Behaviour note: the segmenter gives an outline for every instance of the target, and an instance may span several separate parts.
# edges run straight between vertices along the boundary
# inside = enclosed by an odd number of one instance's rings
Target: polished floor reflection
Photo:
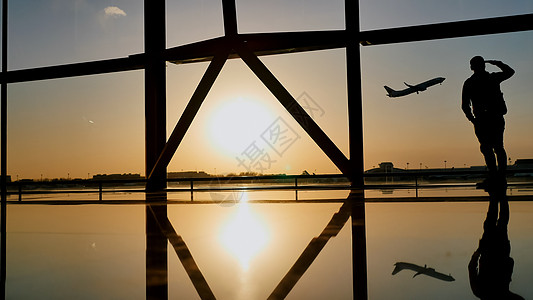
[[[13,299],[244,299],[352,299],[360,297],[371,299],[476,299],[470,285],[468,266],[484,232],[483,227],[491,202],[391,203],[362,203],[346,195],[342,198],[314,201],[294,201],[289,198],[267,199],[268,193],[256,194],[251,192],[236,195],[234,203],[210,202],[168,203],[157,201],[146,205],[136,204],[66,205],[8,204],[8,214],[6,299]],[[529,252],[533,245],[533,202],[511,202],[509,206],[510,217],[507,228],[514,265],[509,290],[527,299],[533,298],[529,282],[533,275],[533,255]],[[414,270],[405,270],[392,274],[398,262],[408,263],[452,277],[454,281],[446,281]],[[367,286],[367,291],[361,291],[361,285]]]

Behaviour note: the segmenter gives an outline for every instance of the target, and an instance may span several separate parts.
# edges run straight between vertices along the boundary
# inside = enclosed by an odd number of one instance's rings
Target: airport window
[[[507,228],[510,216],[507,200],[515,201],[512,230],[515,266],[512,284],[526,292],[532,261],[525,253],[531,226],[531,185],[533,109],[530,87],[533,76],[533,7],[526,1],[333,0],[190,0],[130,1],[10,0],[8,37],[4,32],[2,46],[0,150],[2,199],[0,210],[0,284],[8,298],[62,297],[167,299],[171,298],[286,299],[328,298],[389,299],[403,293],[405,298],[418,299],[437,294],[456,299],[470,294],[466,266],[472,271],[476,256],[494,246],[481,243],[480,232],[500,207],[498,229]],[[521,174],[508,183],[505,176],[493,176],[484,167],[457,173],[441,170],[484,164],[473,129],[461,109],[461,88],[471,73],[468,62],[473,55],[484,55],[490,72],[503,68],[498,59],[516,70],[517,74],[501,85],[508,105],[504,137],[510,162],[519,162],[518,167],[503,174]],[[444,281],[437,284],[419,284],[427,277]],[[509,251],[509,236],[503,236],[502,245]],[[514,262],[506,252],[502,261]],[[431,172],[406,171],[430,168]]]
[[[10,84],[8,96],[10,100],[8,126],[9,145],[8,172],[14,181],[20,179],[50,180],[60,178],[71,178],[90,179],[95,175],[102,173],[144,173],[144,125],[142,121],[144,116],[143,89],[142,90],[143,75],[141,71],[119,73]]]
[[[533,38],[532,32],[521,32],[496,35],[398,44],[362,48],[363,97],[365,138],[365,160],[367,168],[378,165],[382,157],[389,157],[397,167],[414,169],[437,168],[446,168],[461,168],[472,165],[484,165],[483,157],[477,152],[478,146],[471,124],[465,117],[460,107],[463,82],[472,74],[469,65],[470,58],[476,55],[502,60],[517,72],[514,76],[500,85],[509,110],[506,116],[507,127],[504,140],[507,151],[512,160],[530,156],[531,145],[527,128],[532,128],[533,122],[528,115],[533,109],[526,90],[533,66],[530,54],[532,50],[530,42]],[[427,90],[399,97],[389,97],[384,85],[396,90],[404,90],[408,88],[407,84],[414,85],[438,77],[446,78],[443,82],[427,88]],[[487,71],[494,72],[500,71],[496,66],[487,66]],[[464,154],[454,159],[446,157],[458,152]],[[413,161],[411,157],[417,157],[418,161]]]
[[[475,30],[464,33],[456,28],[451,31],[435,23],[512,15],[531,11],[530,5],[521,2],[514,5],[504,6],[488,3],[480,10],[475,9],[478,5],[451,4],[444,12],[432,19],[431,10],[439,10],[439,3],[394,3],[395,14],[402,22],[388,16],[392,3],[361,1],[360,6],[361,35],[361,47],[363,111],[366,167],[378,164],[372,153],[384,153],[382,145],[394,144],[390,151],[401,157],[401,152],[408,152],[410,142],[401,138],[401,130],[422,134],[413,138],[428,140],[437,136],[423,131],[436,113],[451,131],[460,131],[462,119],[457,104],[461,82],[470,74],[464,63],[468,57],[483,49],[493,49],[487,56],[499,56],[513,65],[526,66],[530,63],[527,55],[531,38],[526,15],[497,20],[494,26],[487,29],[478,25]],[[212,45],[225,35],[224,5],[231,2],[210,0],[201,3],[166,1],[166,25],[153,31],[166,31],[166,45],[157,49],[144,49],[143,26],[153,23],[144,24],[143,3],[138,1],[98,7],[93,2],[37,2],[37,9],[28,10],[23,1],[10,5],[8,52],[9,71],[4,77],[13,86],[10,124],[17,125],[17,105],[38,96],[39,92],[17,101],[17,94],[28,86],[39,86],[41,80],[48,80],[43,85],[69,87],[71,82],[91,82],[91,76],[68,80],[59,78],[146,69],[145,78],[153,57],[166,61],[166,134],[168,138],[213,56]],[[349,96],[346,91],[359,77],[348,78],[345,71],[356,68],[347,62],[346,37],[341,33],[347,23],[343,1],[289,1],[266,5],[259,1],[235,1],[235,20],[238,33],[288,33],[282,43],[300,38],[299,45],[280,50],[255,49],[260,52],[259,59],[302,107],[310,101],[319,104],[309,112],[324,115],[324,119],[313,120],[332,142],[328,155],[338,150],[335,164],[315,168],[329,173],[342,172],[338,165],[349,156],[349,102],[358,101],[357,89]],[[260,90],[251,96],[270,102],[275,116],[289,116],[276,99],[241,60],[237,59],[236,49],[230,49],[230,54],[202,109],[208,112],[217,100],[246,87],[225,79],[249,76]],[[441,85],[421,93],[420,97],[440,92],[432,98],[436,102],[394,101],[385,97],[384,85],[399,86],[420,82],[433,77],[447,78]],[[509,81],[510,99],[524,97],[512,88],[530,77],[525,75]],[[414,25],[425,24],[429,30],[416,28],[398,29],[399,34],[372,29]],[[529,122],[510,116],[508,125],[519,124],[513,129],[524,133]],[[264,35],[246,35],[248,45],[261,45]],[[405,118],[422,120],[417,125],[403,126],[401,120]],[[204,43],[194,51],[178,46],[196,42]],[[284,170],[281,166],[276,172],[300,173],[302,166]],[[306,39],[299,34],[311,30],[309,36],[314,44],[305,47]],[[138,104],[134,114],[140,116],[137,124],[142,123],[142,105]],[[439,143],[445,143],[451,133],[444,130]],[[296,134],[309,137],[299,126],[294,125]],[[136,100],[143,97],[143,89],[130,89],[137,91]],[[208,113],[200,111],[199,118],[207,118]],[[200,140],[199,134],[186,139]],[[185,75],[190,69],[196,76]],[[524,145],[521,137],[515,144]],[[418,11],[420,18],[410,17]],[[245,144],[237,155],[245,152]],[[436,158],[435,166],[443,158]],[[336,115],[345,117],[327,119]],[[119,82],[120,87],[130,84]],[[51,18],[58,22],[45,22]]]

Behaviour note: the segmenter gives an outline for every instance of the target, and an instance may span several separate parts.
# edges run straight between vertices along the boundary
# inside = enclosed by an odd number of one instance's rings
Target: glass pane
[[[142,0],[126,1],[117,1],[112,5],[104,1],[76,1],[64,0],[56,1],[40,0],[36,1],[24,0],[10,1],[9,10],[9,69],[19,69],[121,57],[143,52],[143,4]]]
[[[222,7],[222,1],[218,0],[204,0],[200,1],[190,0],[167,0],[167,47],[171,47],[204,40],[224,35]]]
[[[461,92],[463,83],[472,73],[469,67],[469,59],[476,55],[481,55],[487,59],[501,60],[517,71],[515,75],[501,84],[508,109],[504,142],[511,164],[515,163],[516,159],[533,157],[530,129],[533,128],[533,120],[530,116],[533,111],[533,104],[530,100],[530,83],[533,79],[533,61],[530,54],[533,50],[533,32],[486,36],[371,47],[362,47],[364,115],[365,161],[366,169],[377,167],[380,162],[393,162],[394,166],[401,169],[438,168],[461,168],[473,166],[481,166],[485,165],[472,125],[466,118],[461,108]],[[420,92],[396,98],[388,98],[384,85],[396,90],[407,89],[406,84],[415,85],[436,77],[444,77],[445,81]],[[499,68],[487,64],[487,72],[498,72]]]
[[[188,171],[204,171],[210,174],[226,175],[231,173],[252,172],[267,174],[300,174],[304,171],[320,173],[334,173],[338,172],[333,164],[301,127],[254,74],[239,58],[227,62],[200,109],[169,167],[169,171],[175,172]],[[167,69],[168,79],[168,110],[169,134],[176,124],[201,77],[206,66],[169,65]],[[268,128],[278,128],[285,133],[286,143],[273,145],[268,138]],[[308,81],[294,87],[299,94],[304,87],[312,86],[318,78],[310,76]],[[332,116],[336,116],[336,108],[329,111]],[[314,90],[310,89],[309,92],[315,95]],[[289,72],[284,76],[290,76]]]
[[[365,30],[405,26],[426,24],[494,17],[532,13],[533,11],[533,5],[532,1],[514,0],[505,1],[493,0],[472,0],[466,1],[456,0],[452,1],[422,0],[360,0],[361,29]]]
[[[9,85],[8,165],[8,174],[12,176],[12,180],[23,179],[43,180],[58,178],[92,178],[95,174],[132,173],[144,173],[144,112],[143,71],[121,73],[25,83],[13,84]]]
[[[311,117],[346,156],[349,157],[348,118],[347,108],[345,50],[341,49],[261,57],[261,59],[271,71]]]
[[[324,30],[344,29],[344,1],[340,0],[320,0],[304,1],[296,0],[284,1],[236,0],[239,33],[270,32]]]

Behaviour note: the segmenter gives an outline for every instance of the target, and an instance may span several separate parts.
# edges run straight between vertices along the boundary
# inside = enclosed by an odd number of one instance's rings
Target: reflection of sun
[[[242,268],[247,271],[251,259],[261,251],[267,243],[269,239],[269,234],[265,225],[258,218],[250,208],[250,206],[247,202],[247,194],[244,193],[240,203],[238,205],[236,214],[229,221],[221,230],[220,239],[225,248],[238,259]]]
[[[219,151],[223,151],[229,155],[237,155],[258,138],[263,131],[275,120],[275,117],[267,106],[256,100],[239,97],[240,98],[226,99],[216,107],[210,115],[206,130],[210,141]]]

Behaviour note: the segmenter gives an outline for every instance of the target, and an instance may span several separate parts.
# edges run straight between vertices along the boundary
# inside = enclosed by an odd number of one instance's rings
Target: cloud
[[[126,16],[127,14],[121,9],[115,6],[109,6],[104,9],[104,11],[105,15],[109,17],[117,17]]]

